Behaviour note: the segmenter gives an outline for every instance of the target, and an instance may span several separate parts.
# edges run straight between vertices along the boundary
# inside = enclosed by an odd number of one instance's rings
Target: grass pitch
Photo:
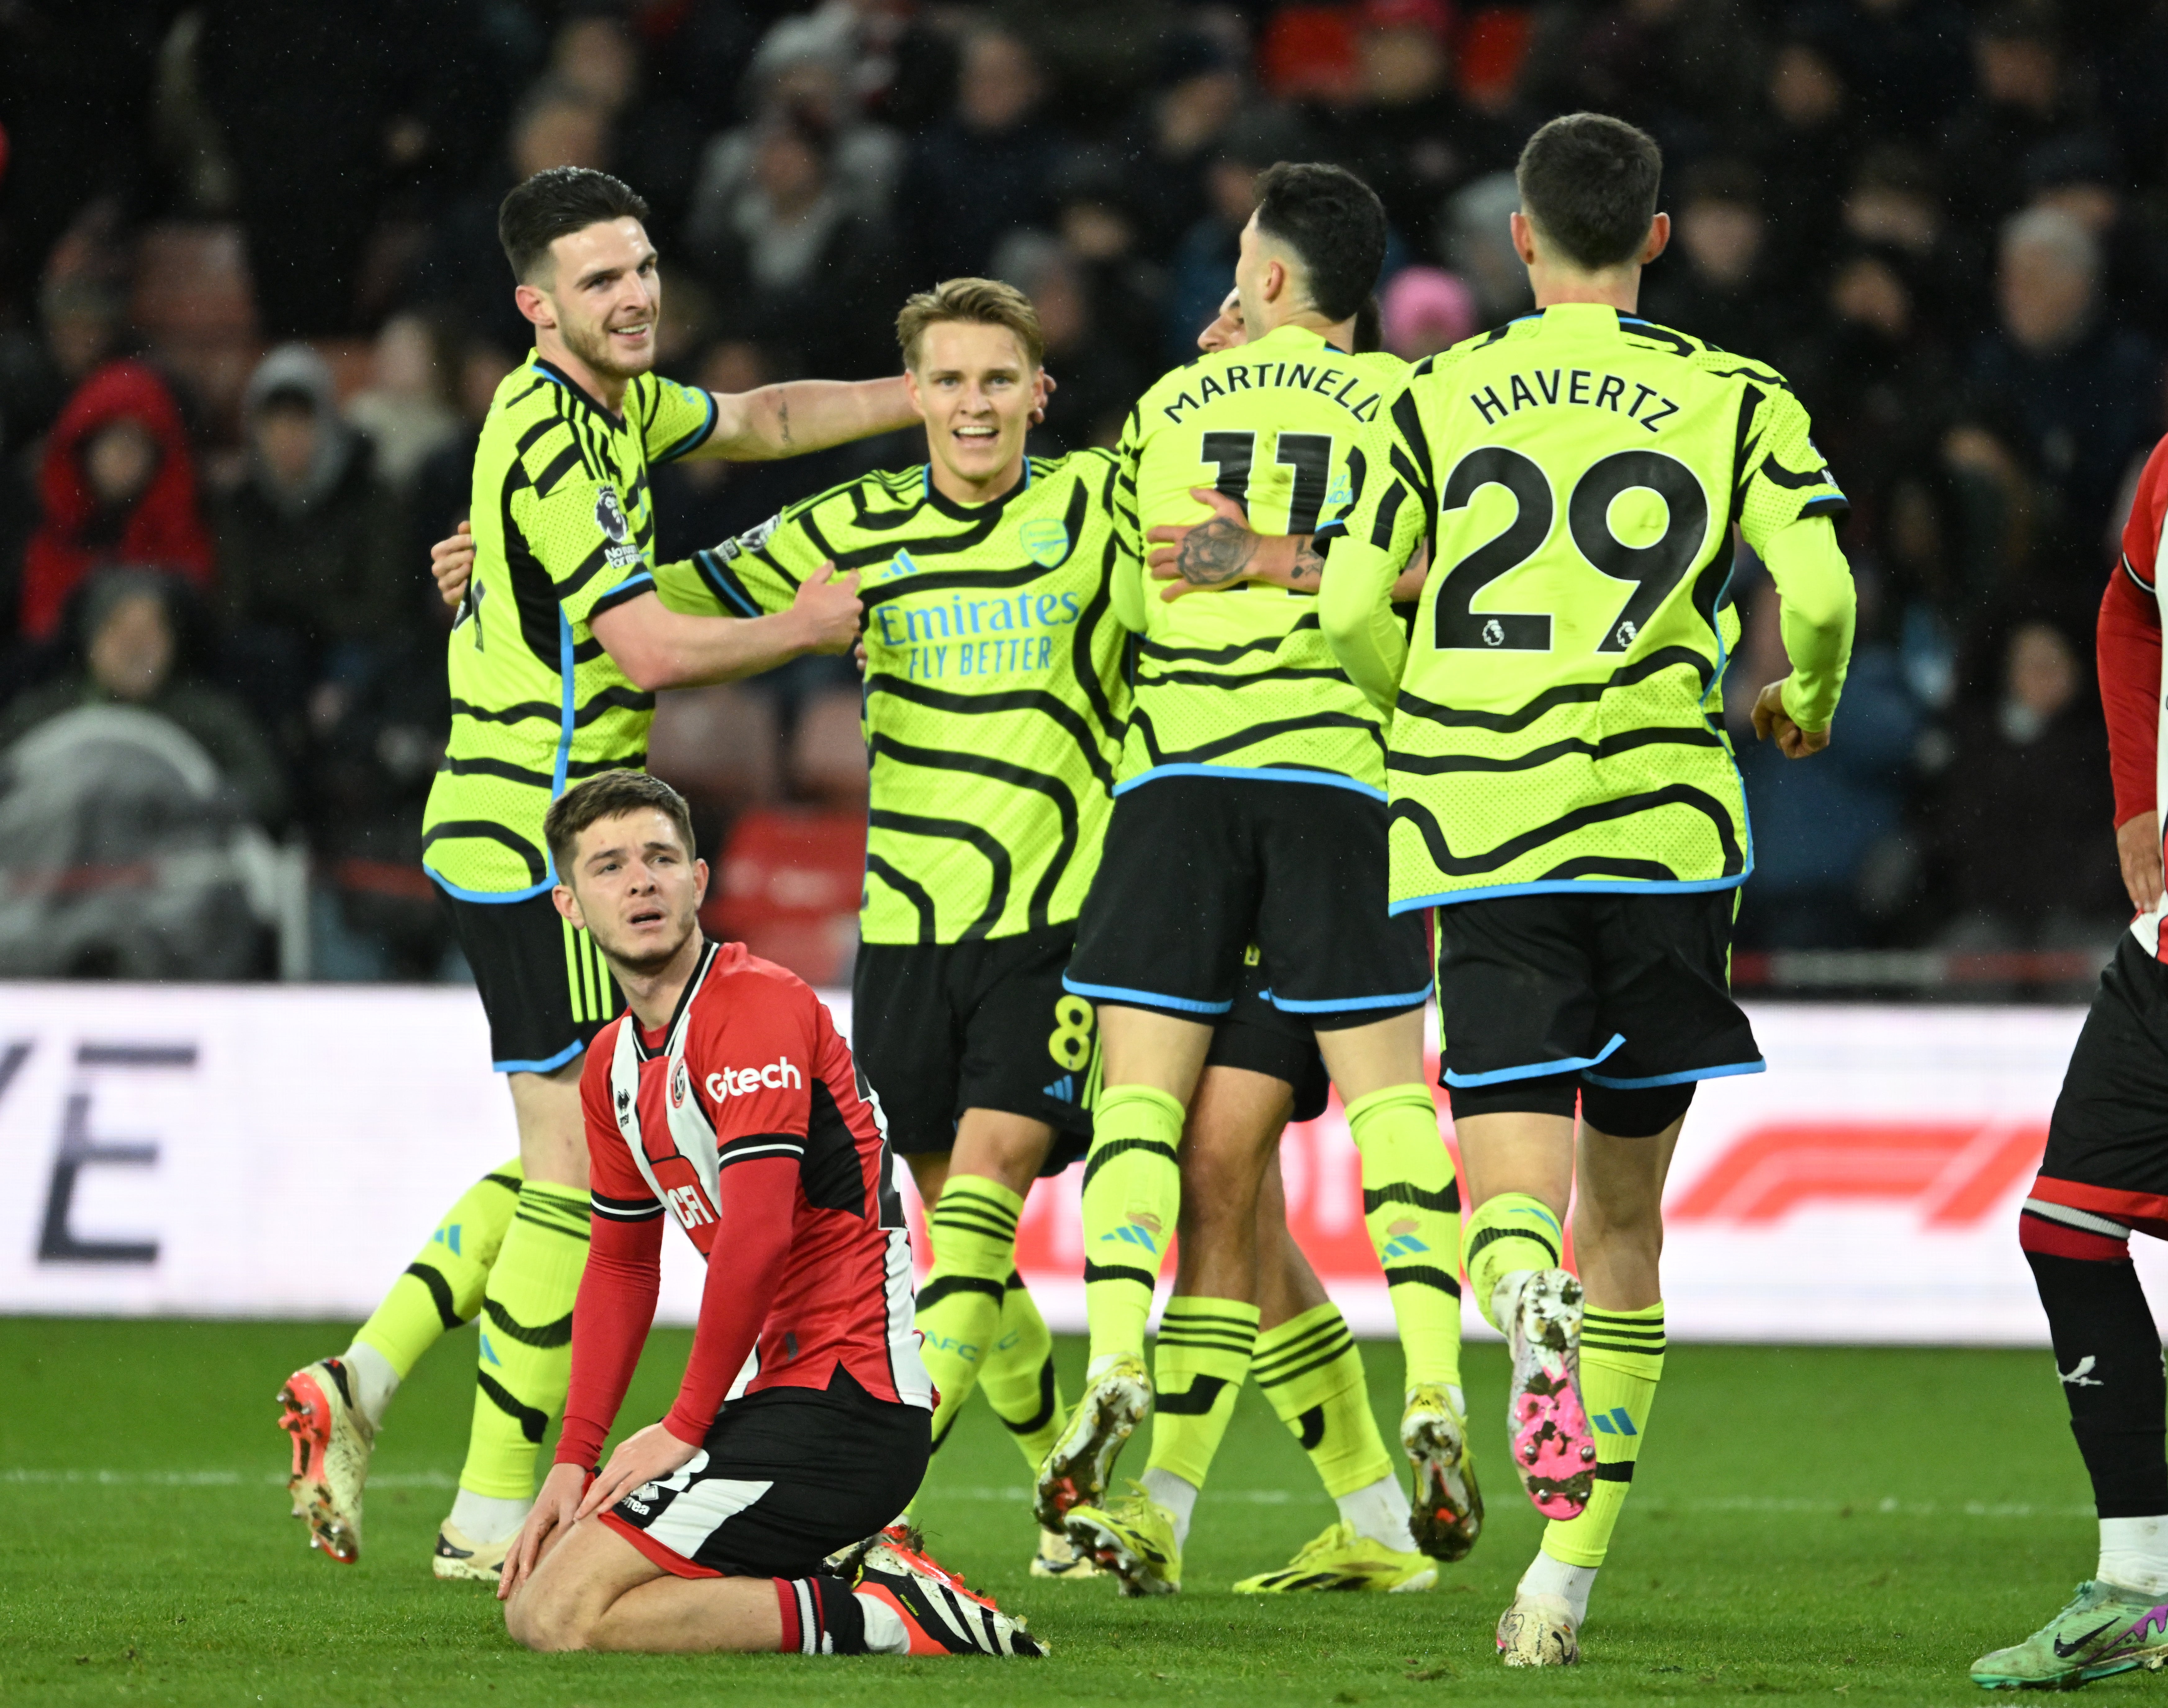
[[[531,1656],[508,1642],[486,1588],[434,1582],[427,1556],[461,1457],[472,1387],[472,1331],[438,1346],[402,1391],[377,1451],[360,1565],[343,1569],[306,1552],[302,1525],[287,1517],[274,1395],[285,1372],[347,1339],[325,1326],[0,1319],[0,1700],[11,1705],[141,1702],[662,1707],[725,1701],[901,1705],[1225,1703],[1705,1702],[1777,1695],[1854,1703],[1982,1701],[1963,1673],[1973,1657],[2034,1629],[2091,1569],[2095,1530],[2051,1365],[2044,1353],[1674,1347],[1637,1480],[1595,1601],[1581,1668],[1507,1674],[1496,1663],[1490,1634],[1540,1530],[1502,1458],[1503,1355],[1493,1345],[1469,1348],[1468,1376],[1490,1521],[1477,1551],[1427,1595],[1235,1598],[1225,1585],[1282,1561],[1334,1516],[1297,1447],[1253,1392],[1246,1394],[1197,1516],[1178,1599],[1120,1602],[1108,1583],[1036,1583],[1024,1574],[1033,1538],[1022,1460],[982,1405],[970,1408],[938,1462],[920,1510],[937,1554],[1024,1613],[1055,1647],[1048,1662]],[[665,1410],[688,1337],[658,1334],[625,1410],[636,1421]],[[1398,1352],[1367,1347],[1380,1421],[1397,1419]],[[2139,1673],[2090,1686],[2095,1695],[2168,1704],[2168,1680]],[[1065,1379],[1074,1393],[1082,1348],[1064,1344]],[[1141,1437],[1119,1468],[1142,1473]]]

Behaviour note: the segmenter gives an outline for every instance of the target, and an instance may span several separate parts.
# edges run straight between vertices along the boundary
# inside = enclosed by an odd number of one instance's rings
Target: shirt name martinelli
[[[1607,372],[1599,376],[1589,369],[1554,369],[1524,374],[1516,372],[1510,376],[1506,398],[1501,399],[1495,385],[1469,395],[1469,400],[1489,425],[1525,407],[1565,404],[1607,409],[1633,419],[1653,433],[1658,422],[1679,411],[1679,406],[1647,385],[1634,382],[1633,400],[1621,406],[1629,382]]]
[[[1185,413],[1235,392],[1259,389],[1293,389],[1316,393],[1339,405],[1358,422],[1368,422],[1375,418],[1382,404],[1381,395],[1374,390],[1351,401],[1351,395],[1365,384],[1363,376],[1325,364],[1283,361],[1231,363],[1202,375],[1194,392],[1187,388],[1161,408],[1169,422],[1179,424]]]

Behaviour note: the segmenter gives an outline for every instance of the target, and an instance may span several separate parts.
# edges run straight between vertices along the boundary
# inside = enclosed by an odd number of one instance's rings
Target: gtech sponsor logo
[[[1953,1229],[1976,1225],[2037,1171],[2045,1147],[2046,1122],[2019,1120],[1936,1122],[1843,1122],[1770,1124],[1747,1130],[1666,1207],[1666,1219],[1676,1223],[1708,1221],[1767,1225],[1807,1207],[1871,1202],[1910,1204],[1926,1228]]]
[[[763,1089],[800,1089],[804,1084],[800,1071],[785,1058],[759,1068],[740,1069],[726,1068],[708,1076],[704,1084],[710,1097],[719,1103],[733,1096],[749,1095]]]

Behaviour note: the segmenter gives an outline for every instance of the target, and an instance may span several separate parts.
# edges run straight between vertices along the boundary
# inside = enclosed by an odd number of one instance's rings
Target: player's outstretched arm
[[[822,449],[916,424],[919,418],[911,407],[901,374],[879,379],[853,382],[810,379],[778,383],[741,394],[712,394],[718,414],[712,432],[688,458],[719,458],[743,462],[773,460]]]
[[[789,609],[754,618],[689,616],[672,611],[649,592],[597,614],[592,631],[630,681],[647,691],[725,682],[763,672],[808,653],[839,654],[848,650],[857,639],[863,614],[856,571],[837,579],[832,564],[824,564],[800,585]]]
[[[1830,727],[1848,667],[1856,617],[1856,595],[1848,565],[1836,543],[1832,522],[1826,517],[1813,517],[1781,528],[1762,543],[1760,552],[1781,598],[1781,634],[1793,668],[1788,678],[1763,688],[1752,713],[1758,738],[1774,738],[1787,758],[1807,757],[1828,745]]]

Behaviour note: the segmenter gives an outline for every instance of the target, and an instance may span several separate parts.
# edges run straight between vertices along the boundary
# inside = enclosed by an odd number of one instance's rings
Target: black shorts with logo
[[[443,897],[458,940],[473,973],[490,1025],[492,1065],[497,1072],[551,1072],[577,1058],[594,1036],[622,1008],[622,999],[592,939],[561,916],[549,892],[500,904]]]
[[[1097,1002],[1136,1006],[1209,1023],[1234,1010],[1249,949],[1254,945],[1272,972],[1268,1001],[1321,1031],[1363,1025],[1422,1005],[1429,995],[1427,952],[1419,916],[1389,917],[1386,808],[1368,793],[1331,782],[1179,776],[1154,778],[1119,794],[1081,920],[1066,988]]]
[[[1294,1122],[1310,1122],[1323,1113],[1329,1100],[1331,1083],[1308,1020],[1274,1007],[1268,999],[1269,973],[1253,951],[1233,1006],[1215,1028],[1206,1058],[1206,1066],[1227,1066],[1262,1074],[1287,1082],[1294,1089]]]
[[[1578,1095],[1589,1122],[1602,1132],[1639,1137],[1637,1113],[1660,1102],[1682,1112],[1698,1080],[1764,1069],[1749,1022],[1729,990],[1730,945],[1737,889],[1688,893],[1548,893],[1487,898],[1437,908],[1435,919],[1443,1056],[1441,1081],[1451,1092],[1455,1117],[1517,1110],[1571,1115]],[[1673,1114],[1645,1130],[1660,1131]]]
[[[2160,1237],[2168,1237],[2168,970],[2127,931],[2106,969],[2080,1034],[2052,1115],[2041,1174],[2043,1180],[2096,1189],[2089,1194],[2041,1193],[2055,1201],[2078,1197],[2077,1207],[2094,1210]]]
[[[795,1578],[814,1574],[829,1554],[873,1535],[903,1511],[922,1483],[931,1450],[931,1413],[919,1407],[876,1399],[839,1366],[827,1389],[768,1388],[725,1403],[706,1435],[703,1453],[672,1475],[635,1490],[603,1514],[604,1521],[663,1569],[680,1577],[742,1576]]]
[[[1090,1106],[1098,1066],[1096,1019],[1089,1003],[1065,992],[1061,977],[1072,950],[1073,927],[1062,926],[1012,936],[945,945],[862,944],[853,974],[853,1050],[862,1072],[881,1101],[892,1146],[902,1154],[949,1151],[963,1111],[975,1107],[1020,1115],[1052,1125],[1057,1136],[1042,1174],[1056,1174],[1082,1156],[1092,1136]]]

